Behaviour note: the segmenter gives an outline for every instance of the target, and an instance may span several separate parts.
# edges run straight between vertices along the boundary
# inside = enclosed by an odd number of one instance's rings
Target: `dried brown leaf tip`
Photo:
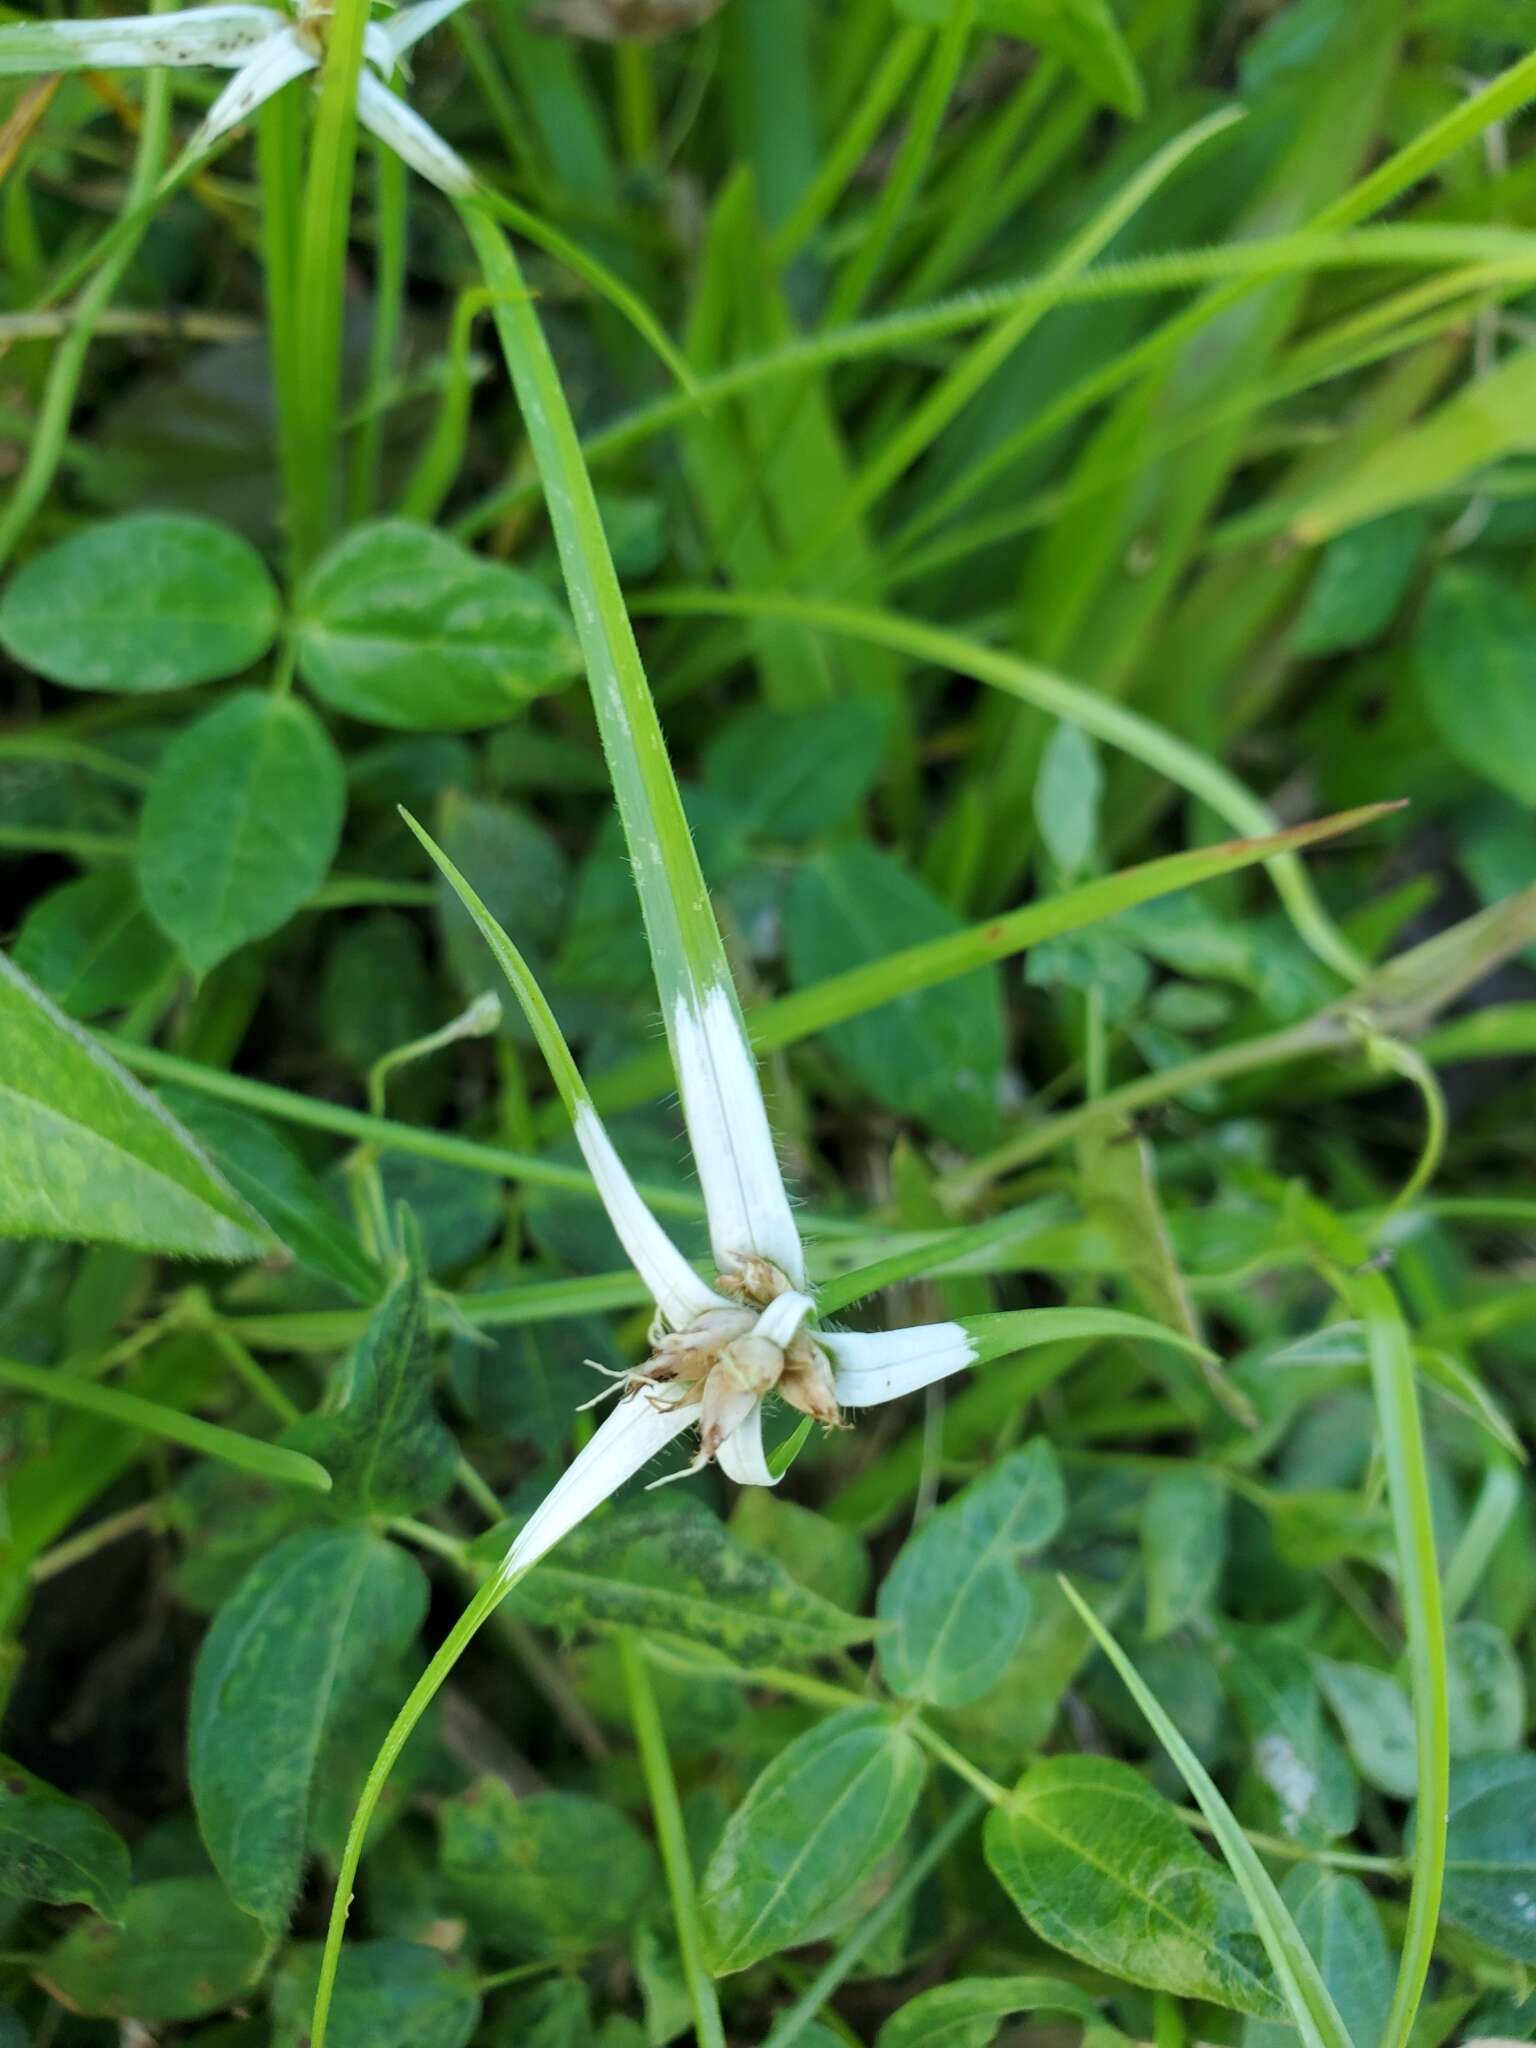
[[[724,0],[542,0],[531,14],[534,25],[541,29],[604,42],[655,41],[697,28],[720,10]]]

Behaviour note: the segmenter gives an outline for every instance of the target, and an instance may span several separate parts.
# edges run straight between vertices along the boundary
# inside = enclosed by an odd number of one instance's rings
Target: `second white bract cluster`
[[[294,16],[259,5],[233,4],[106,20],[18,23],[0,27],[0,76],[73,70],[203,66],[234,71],[189,142],[176,171],[184,172],[279,90],[322,64],[330,7],[305,3]],[[419,40],[462,4],[464,0],[425,0],[367,26],[357,97],[358,121],[429,182],[455,197],[472,193],[476,182],[468,166],[386,82]]]

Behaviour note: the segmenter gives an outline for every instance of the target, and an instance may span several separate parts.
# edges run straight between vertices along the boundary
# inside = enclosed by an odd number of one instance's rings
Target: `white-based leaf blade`
[[[709,1309],[728,1305],[700,1278],[647,1208],[602,1124],[557,1021],[524,958],[462,874],[408,812],[405,821],[463,903],[502,970],[538,1042],[572,1122],[574,1132],[616,1234],[667,1321],[678,1329]]]
[[[281,27],[240,69],[214,101],[203,121],[188,142],[181,161],[182,169],[208,151],[222,137],[243,123],[264,103],[297,78],[318,67],[318,58],[307,49],[290,27]]]
[[[288,26],[286,17],[273,9],[252,5],[230,5],[104,20],[12,23],[0,30],[0,76],[91,68],[105,69],[162,66],[201,66],[238,67],[265,41]]]
[[[805,1279],[803,1252],[779,1164],[753,1059],[729,984],[718,984],[696,1002],[685,994],[678,998],[673,1009],[673,1047],[685,1119],[708,1214],[712,1248],[722,1269],[753,1253],[771,1260],[798,1289]]]
[[[697,1405],[666,1407],[642,1392],[626,1397],[608,1416],[520,1530],[508,1552],[499,1574],[504,1583],[517,1577],[532,1566],[698,1418]]]
[[[477,181],[466,163],[413,109],[370,71],[364,70],[358,79],[357,112],[362,125],[394,151],[406,165],[447,195],[464,198],[473,192]]]

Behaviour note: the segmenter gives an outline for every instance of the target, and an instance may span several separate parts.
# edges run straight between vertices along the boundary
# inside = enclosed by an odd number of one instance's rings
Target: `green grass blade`
[[[328,1492],[332,1481],[323,1466],[307,1456],[200,1419],[154,1401],[62,1371],[44,1369],[0,1357],[0,1382],[22,1392],[167,1440],[281,1484],[295,1485]]]
[[[1221,764],[1124,706],[1022,659],[959,634],[882,610],[787,594],[674,590],[647,596],[644,609],[677,614],[701,613],[796,620],[876,644],[972,677],[1081,728],[1130,756],[1209,806],[1230,826],[1246,835],[1269,836],[1277,830],[1274,815]],[[1359,980],[1366,970],[1317,897],[1301,863],[1293,853],[1280,853],[1266,864],[1298,934],[1318,957],[1349,981]]]
[[[1043,276],[1041,293],[1026,298],[977,342],[893,434],[803,544],[796,566],[815,560],[838,533],[879,498],[917,461],[1023,342],[1050,307],[1049,287],[1086,269],[1141,206],[1193,152],[1243,118],[1241,109],[1222,108],[1202,119],[1155,154],[1070,242]]]
[[[296,257],[295,348],[303,366],[292,391],[297,415],[293,431],[298,496],[288,508],[296,561],[308,563],[328,539],[335,511],[337,477],[335,446],[341,386],[344,279],[357,149],[357,90],[369,11],[367,0],[337,0],[330,15],[313,128]]]
[[[932,46],[930,60],[914,99],[896,159],[883,185],[868,229],[835,283],[826,316],[826,325],[837,326],[850,319],[864,302],[922,183],[944,115],[960,73],[975,20],[975,0],[955,0]]]
[[[569,405],[510,244],[484,211],[466,201],[459,208],[495,300],[494,318],[539,471],[583,654],[604,750],[627,841],[694,1158],[705,1193],[716,1257],[723,1266],[748,1251],[768,1257],[794,1281],[803,1275],[803,1254],[782,1179],[734,987]]]
[[[1358,829],[1393,811],[1397,805],[1368,806],[1264,837],[1227,842],[1165,857],[1102,877],[936,940],[922,942],[750,1009],[745,1016],[751,1044],[760,1054],[781,1049],[885,1004],[1014,956],[1043,941],[1090,926],[1134,906]],[[594,1099],[600,1108],[614,1112],[652,1099],[668,1085],[666,1057],[649,1051],[604,1073],[594,1085]]]
[[[1444,1622],[1427,1459],[1415,1378],[1412,1340],[1389,1282],[1379,1273],[1358,1269],[1335,1278],[1341,1295],[1365,1327],[1394,1530],[1400,1598],[1407,1633],[1417,1757],[1417,1788],[1412,1885],[1393,2006],[1380,2048],[1408,2048],[1432,1959],[1444,1880],[1449,1799],[1450,1746],[1449,1703]]]
[[[1060,1578],[1062,1588],[1153,1729],[1205,1817],[1246,1900],[1295,2023],[1308,2048],[1353,2048],[1353,2044],[1318,1968],[1266,1869],[1217,1787],[1130,1660],[1094,1612],[1065,1577]]]
[[[534,212],[500,193],[483,188],[477,194],[477,203],[565,266],[618,312],[662,362],[684,393],[695,394],[697,386],[690,366],[644,300],[595,255]]]
[[[771,240],[770,257],[780,269],[793,260],[837,203],[864,162],[930,39],[927,30],[915,24],[906,24],[889,44],[876,74],[868,80],[854,112],[823,161],[815,178]]]
[[[592,434],[583,446],[590,464],[612,460],[684,420],[694,409],[834,365],[897,355],[1001,319],[1019,307],[1042,309],[1225,284],[1244,291],[1285,276],[1337,269],[1351,273],[1377,266],[1429,268],[1476,262],[1517,280],[1536,273],[1536,237],[1513,228],[1412,223],[1328,233],[1303,232],[1101,263],[1073,274],[1039,273],[789,342],[698,379],[696,394],[676,393],[647,403]],[[1076,419],[1150,369],[1231,302],[1213,298],[1179,311],[1051,402],[1007,444],[1011,460]],[[461,517],[454,530],[469,538],[534,496],[532,487],[519,484],[500,489]]]
[[[438,868],[474,922],[513,991],[543,1055],[569,1117],[575,1122],[583,1108],[591,1109],[591,1099],[556,1018],[525,960],[460,871],[409,811],[400,810],[405,823]]]
[[[610,773],[636,870],[637,889],[671,1032],[670,999],[682,992],[701,1000],[715,985],[730,985],[724,952],[568,403],[519,267],[508,242],[486,214],[467,203],[461,210],[494,301],[494,316],[540,474],[571,599]]]
[[[7,562],[47,496],[64,455],[71,420],[93,334],[124,277],[154,214],[169,128],[170,84],[163,68],[150,72],[145,87],[138,143],[123,212],[114,228],[112,246],[73,309],[67,334],[55,351],[21,475],[12,485],[0,524],[0,566]]]
[[[695,1883],[682,1810],[667,1745],[665,1729],[640,1639],[634,1630],[624,1628],[618,1635],[618,1654],[670,1898],[683,1973],[694,2018],[695,2038],[699,2048],[726,2048],[717,1993],[704,1961],[703,1935]]]

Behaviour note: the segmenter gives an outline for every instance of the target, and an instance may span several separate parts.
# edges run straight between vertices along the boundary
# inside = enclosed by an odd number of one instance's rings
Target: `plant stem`
[[[909,1716],[906,1724],[915,1738],[941,1762],[969,1785],[987,1804],[995,1806],[1007,1802],[1006,1789],[985,1773],[944,1737],[918,1716]]]
[[[841,1944],[764,2041],[763,2048],[792,2048],[856,1964],[985,1808],[986,1800],[975,1791],[965,1796],[927,1842],[876,1907]]]
[[[258,112],[257,157],[262,195],[263,265],[270,368],[276,411],[277,449],[290,542],[302,489],[301,411],[303,403],[297,315],[297,254],[302,154],[302,104],[296,92],[279,92]]]
[[[54,354],[25,466],[0,520],[0,566],[8,560],[47,495],[64,452],[71,417],[97,321],[114,296],[150,223],[147,211],[131,232],[122,234],[73,307],[70,328]],[[127,220],[146,205],[155,189],[164,159],[169,123],[170,89],[166,71],[158,68],[149,73],[145,87],[137,148],[122,217]]]
[[[205,1328],[209,1339],[249,1391],[284,1425],[300,1420],[301,1411],[232,1332],[211,1314]]]
[[[1410,1867],[1405,1859],[1322,1848],[1244,1828],[1247,1839],[1261,1854],[1289,1861],[1313,1863],[1329,1869],[1400,1879],[1407,1875]],[[1214,1836],[1216,1831],[1203,1813],[1194,1808],[1181,1806],[1178,1810],[1182,1819],[1194,1830]]]
[[[529,1183],[597,1197],[590,1178],[584,1170],[439,1131],[412,1126],[326,1102],[101,1033],[98,1038],[130,1069],[160,1080],[169,1080],[282,1120],[391,1150],[409,1153]],[[697,1196],[645,1185],[640,1191],[651,1208],[692,1217],[703,1211]]]
[[[296,566],[306,567],[327,541],[335,516],[336,441],[342,367],[345,272],[357,146],[356,102],[369,0],[334,0],[312,134],[296,258],[297,368],[294,499],[290,507]]]
[[[496,1573],[478,1589],[402,1705],[371,1764],[350,1823],[338,1871],[318,1977],[310,2029],[310,2048],[323,2048],[356,1876],[371,1819],[394,1766],[414,1728],[473,1638],[511,1590],[516,1581]]]
[[[715,1985],[705,1965],[696,1893],[681,1809],[655,1693],[638,1638],[632,1630],[620,1631],[618,1646],[625,1687],[668,1887],[683,1971],[693,2012],[697,2048],[726,2048]]]
[[[139,1503],[100,1520],[41,1554],[29,1566],[29,1576],[34,1584],[39,1584],[64,1572],[125,1536],[146,1528],[155,1528],[162,1519],[163,1508],[159,1499]]]
[[[407,258],[407,176],[404,164],[387,145],[379,144],[374,150],[376,250],[367,379],[350,480],[349,515],[354,521],[368,516],[377,508],[388,392],[395,373],[402,329]]]
[[[1444,1881],[1449,1807],[1450,1738],[1447,1657],[1428,1468],[1415,1377],[1412,1341],[1390,1284],[1379,1272],[1359,1271],[1337,1277],[1338,1289],[1365,1326],[1394,1529],[1399,1593],[1408,1640],[1417,1758],[1417,1788],[1412,1887],[1392,2009],[1382,2036],[1383,2048],[1407,2048],[1432,1960]]]
[[[486,1976],[479,1981],[477,1988],[482,1996],[499,1989],[532,1979],[560,1966],[556,1959],[548,1958],[511,1966]]]

